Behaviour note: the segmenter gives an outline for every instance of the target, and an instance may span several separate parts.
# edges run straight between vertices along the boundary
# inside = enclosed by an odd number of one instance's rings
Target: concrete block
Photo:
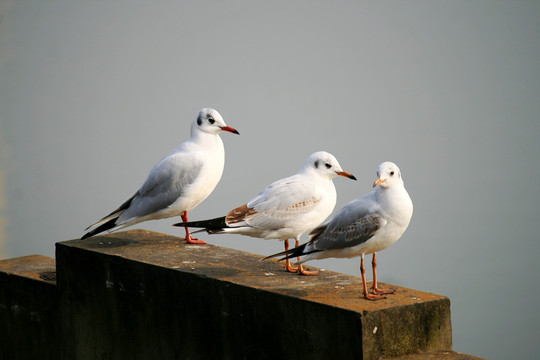
[[[450,301],[446,297],[387,284],[380,284],[397,292],[386,300],[376,302],[366,301],[361,295],[361,278],[325,271],[315,278],[286,273],[282,264],[274,260],[259,261],[263,256],[211,245],[189,245],[179,238],[142,230],[137,230],[57,243],[56,249],[58,286],[61,290],[60,303],[64,359],[141,359],[148,358],[171,359],[273,359],[277,358],[344,359],[375,359],[429,351],[452,351]]]
[[[57,313],[58,295],[55,279],[55,263],[54,259],[38,255],[34,255],[0,261],[0,359],[57,359],[59,352],[59,345]]]

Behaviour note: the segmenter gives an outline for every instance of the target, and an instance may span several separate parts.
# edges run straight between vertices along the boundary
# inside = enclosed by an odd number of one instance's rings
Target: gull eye
[[[394,171],[391,171],[390,174],[392,177],[394,175]]]
[[[215,119],[211,117],[209,117],[208,120],[210,124],[214,124],[215,123]]]
[[[328,169],[332,168],[330,167],[332,166],[328,163],[325,163],[325,167]]]

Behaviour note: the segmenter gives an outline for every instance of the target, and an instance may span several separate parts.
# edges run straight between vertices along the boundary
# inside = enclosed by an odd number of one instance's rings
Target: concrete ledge
[[[0,359],[155,359],[237,359],[245,358],[272,359],[276,358],[345,359],[443,359],[470,360],[479,358],[452,352],[450,302],[446,297],[385,284],[397,292],[386,300],[375,302],[364,300],[360,293],[361,279],[325,270],[319,277],[305,277],[285,272],[282,264],[274,260],[260,262],[261,256],[212,245],[198,246],[185,244],[181,238],[139,230],[57,243],[57,260],[37,255],[0,261]]]
[[[53,359],[58,357],[59,352],[57,326],[57,315],[58,293],[54,279],[55,269],[55,259],[37,255],[0,261],[0,359]]]
[[[335,358],[375,359],[436,350],[452,350],[450,303],[446,297],[390,285],[385,285],[396,290],[396,294],[383,301],[371,302],[363,299],[360,293],[361,279],[325,270],[319,277],[304,277],[286,273],[281,263],[272,260],[260,262],[262,256],[211,245],[200,246],[188,245],[178,238],[146,231],[138,230],[58,243],[56,249],[58,286],[61,290],[61,308],[70,310],[61,312],[61,323],[64,335],[63,359],[181,358],[260,359],[281,357],[322,359]]]
[[[482,360],[484,359],[469,355],[451,351],[433,351],[435,352],[430,352],[415,354],[405,355],[397,357],[387,358],[383,358],[380,360]]]

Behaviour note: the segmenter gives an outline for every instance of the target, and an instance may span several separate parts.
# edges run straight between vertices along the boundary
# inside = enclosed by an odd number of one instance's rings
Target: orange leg
[[[372,290],[373,290],[373,294],[393,294],[394,292],[393,290],[379,289],[377,286],[377,275],[376,270],[377,266],[376,257],[376,253],[373,253],[372,258],[373,281]]]
[[[364,265],[364,254],[362,254],[361,257],[361,268],[360,266],[361,271],[363,286],[363,294],[365,299],[374,301],[377,300],[385,299],[386,297],[374,294],[369,294],[367,288],[365,273],[366,271]]]
[[[286,259],[286,270],[289,272],[294,273],[298,271],[300,269],[298,268],[292,267],[290,263],[290,259]],[[289,242],[287,238],[284,242],[285,250],[289,250]]]
[[[303,266],[299,264],[298,269],[298,273],[302,275],[311,276],[315,276],[319,275],[319,272],[317,271],[311,271],[305,270]],[[297,248],[300,244],[300,240],[296,240],[296,246]],[[300,261],[300,257],[297,257],[298,261]]]
[[[206,244],[206,242],[202,240],[198,240],[197,238],[193,238],[190,232],[188,227],[186,225],[185,229],[186,235],[185,239],[186,243],[193,244]],[[181,215],[182,221],[185,222],[183,223],[188,222],[188,218],[187,213],[185,210]]]

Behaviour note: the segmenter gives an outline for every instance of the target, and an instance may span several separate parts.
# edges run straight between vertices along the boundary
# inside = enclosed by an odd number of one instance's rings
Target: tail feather
[[[203,228],[209,232],[222,229],[228,227],[225,216],[221,217],[207,220],[196,221],[192,221],[184,223],[179,223],[173,224],[173,226],[184,227],[188,227]]]
[[[260,260],[266,260],[270,258],[278,257],[282,256],[284,256],[278,260],[281,261],[295,257],[298,257],[306,255],[317,252],[321,251],[320,250],[316,250],[306,251],[306,246],[310,243],[308,242],[297,247],[287,250],[268,256]]]
[[[110,220],[115,220],[122,214],[118,212],[114,212],[110,214],[91,225],[86,228],[85,231],[92,229],[91,231],[92,231],[103,225],[110,222]]]
[[[81,238],[81,240],[82,240],[100,233],[113,228],[116,226],[116,220],[119,218],[117,217],[111,219],[92,230],[84,234]]]
[[[113,228],[117,219],[128,209],[131,204],[133,200],[139,193],[138,190],[135,194],[126,200],[116,209],[109,214],[93,224],[89,226],[84,230],[89,232],[85,234],[81,239],[85,239],[86,238],[107,230]],[[90,229],[93,230],[88,231]]]

